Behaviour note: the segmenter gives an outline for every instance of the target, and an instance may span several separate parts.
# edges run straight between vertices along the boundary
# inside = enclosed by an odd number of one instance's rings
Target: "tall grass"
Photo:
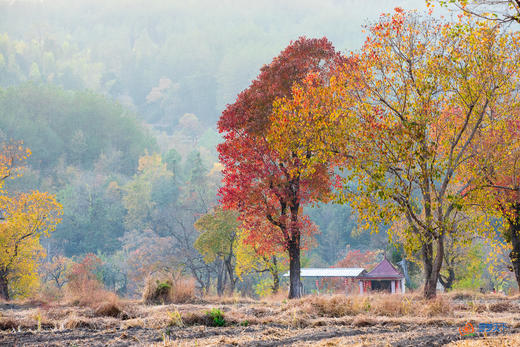
[[[406,315],[430,317],[435,316],[448,316],[452,314],[453,310],[453,306],[450,299],[442,296],[432,300],[424,300],[414,295],[375,294],[368,296],[351,296],[347,297],[343,295],[321,296],[310,296],[297,300],[292,301],[287,304],[287,309],[292,310],[296,309],[313,316],[333,317],[354,316],[362,314],[366,314],[378,316],[400,317]]]
[[[117,305],[119,301],[118,297],[115,293],[105,290],[99,281],[87,278],[77,278],[79,279],[69,282],[66,288],[65,300],[74,305],[87,306],[97,310],[100,305],[106,304]]]

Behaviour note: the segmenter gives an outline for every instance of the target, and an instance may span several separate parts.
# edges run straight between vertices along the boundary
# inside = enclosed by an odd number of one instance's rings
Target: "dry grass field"
[[[458,293],[442,294],[435,301],[425,301],[417,295],[325,296],[309,296],[299,300],[270,299],[261,301],[246,299],[240,297],[195,299],[188,303],[163,305],[147,305],[139,301],[126,301],[111,297],[104,301],[85,303],[76,302],[62,303],[30,302],[0,303],[0,346],[7,346],[238,346],[442,346],[520,346],[520,298],[492,294]],[[505,323],[509,326],[505,333],[493,333],[488,336],[474,336],[461,339],[459,329],[470,321],[477,328],[479,323]]]

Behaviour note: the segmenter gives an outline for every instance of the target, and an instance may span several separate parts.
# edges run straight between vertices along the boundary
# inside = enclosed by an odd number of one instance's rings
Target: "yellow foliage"
[[[54,196],[48,193],[35,191],[26,193],[9,194],[0,190],[0,203],[2,215],[0,222],[0,295],[9,300],[9,293],[15,296],[25,296],[37,287],[39,282],[37,273],[38,261],[46,254],[39,241],[41,236],[48,237],[60,221],[61,205],[56,201]],[[10,145],[2,147],[7,152],[2,152],[0,156],[0,172],[4,177],[12,174],[15,170],[16,161],[24,159],[30,152],[20,146],[15,149],[17,154],[13,155],[9,151]]]
[[[0,275],[5,277],[10,286],[10,291],[17,296],[23,296],[27,294],[38,284],[37,267],[38,261],[46,254],[39,241],[41,236],[48,237],[60,220],[61,206],[51,194],[34,191],[34,192],[0,196],[0,206],[2,206],[5,220],[0,223],[0,268]]]
[[[262,297],[273,294],[275,276],[279,278],[283,272],[288,269],[288,263],[286,254],[282,251],[276,251],[272,250],[271,254],[259,254],[258,250],[252,245],[246,241],[248,234],[248,230],[243,228],[238,231],[236,246],[236,262],[235,271],[238,278],[242,280],[243,276],[251,273],[255,273],[259,274],[264,273],[268,273],[270,276],[266,278],[262,278],[256,287],[256,293]]]

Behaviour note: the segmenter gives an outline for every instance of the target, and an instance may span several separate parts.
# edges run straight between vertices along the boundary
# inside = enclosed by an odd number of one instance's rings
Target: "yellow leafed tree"
[[[259,251],[261,250],[249,240],[249,230],[243,228],[238,232],[238,236],[236,251],[236,265],[235,272],[240,280],[248,273],[268,273],[270,276],[261,280],[256,287],[256,292],[261,296],[278,293],[280,285],[280,276],[282,272],[288,270],[288,263],[283,251],[273,249]],[[264,222],[265,228],[270,226]]]
[[[38,277],[37,273],[38,261],[45,255],[44,250],[39,241],[41,236],[49,236],[59,222],[62,208],[53,195],[46,192],[10,193],[0,190],[0,299],[8,300],[12,297],[22,297],[30,293],[38,284]],[[31,153],[20,145],[4,145],[0,157],[0,173],[4,179],[12,175],[16,170],[16,164],[27,157]]]

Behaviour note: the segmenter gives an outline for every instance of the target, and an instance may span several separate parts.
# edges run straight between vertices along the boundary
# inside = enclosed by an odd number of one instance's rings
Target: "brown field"
[[[520,298],[490,294],[458,293],[442,294],[435,301],[424,301],[417,295],[379,295],[347,297],[343,296],[309,296],[299,300],[276,299],[259,301],[237,297],[197,299],[190,303],[163,305],[146,305],[138,301],[110,300],[94,305],[35,302],[0,303],[0,346],[135,346],[149,345],[158,346],[288,346],[442,346],[520,346]],[[461,339],[458,328],[463,326],[470,321],[478,331],[478,323],[505,323],[509,326],[506,332]],[[215,320],[206,313],[214,307],[222,312],[224,326],[215,326]]]

